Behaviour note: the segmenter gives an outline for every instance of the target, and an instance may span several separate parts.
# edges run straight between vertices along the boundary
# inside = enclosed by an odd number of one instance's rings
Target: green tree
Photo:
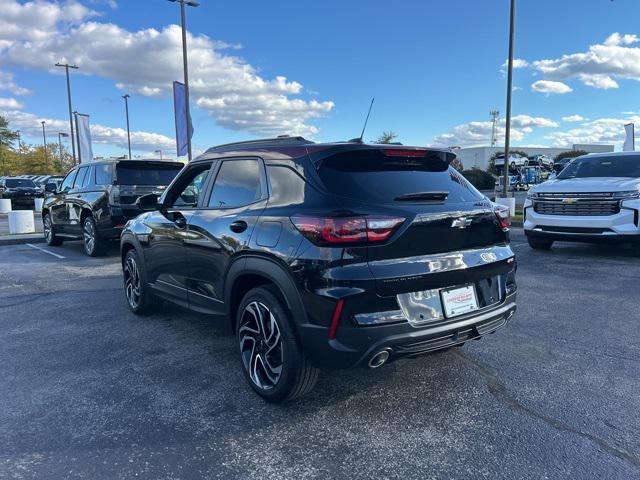
[[[393,141],[397,138],[397,134],[392,131],[383,131],[382,135],[381,135],[376,139],[375,143],[380,144],[388,144],[393,143]]]
[[[583,150],[569,150],[571,151],[567,151],[559,153],[555,158],[555,162],[557,162],[565,158],[574,158],[580,156],[585,155],[589,152],[587,152]]]
[[[18,138],[18,132],[10,129],[8,120],[4,117],[0,115],[0,174],[7,175],[10,167],[14,161],[13,154],[13,144]]]

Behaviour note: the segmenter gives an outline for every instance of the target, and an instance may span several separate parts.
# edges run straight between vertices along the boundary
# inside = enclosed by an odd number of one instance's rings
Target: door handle
[[[239,220],[230,224],[229,229],[230,227],[230,230],[236,233],[241,233],[245,231],[248,227],[247,223],[245,221]]]

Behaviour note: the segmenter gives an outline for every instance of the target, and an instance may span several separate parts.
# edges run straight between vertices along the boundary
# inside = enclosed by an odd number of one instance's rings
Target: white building
[[[483,147],[473,147],[454,149],[454,151],[463,164],[464,169],[478,168],[483,170],[487,170],[489,166],[489,160],[495,153],[504,151],[504,147],[493,147],[485,146]],[[592,153],[605,153],[614,151],[614,145],[574,144],[572,148],[546,147],[523,147],[517,146],[511,147],[511,150],[517,150],[526,152],[529,156],[543,154],[553,159],[560,153],[569,150],[583,150]]]

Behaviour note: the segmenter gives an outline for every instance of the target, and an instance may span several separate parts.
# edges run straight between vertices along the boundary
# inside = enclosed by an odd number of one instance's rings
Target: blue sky
[[[281,133],[301,133],[316,140],[339,140],[358,136],[371,97],[377,98],[365,138],[373,139],[384,130],[393,130],[404,144],[477,145],[489,143],[489,110],[496,108],[504,115],[506,79],[501,67],[507,56],[508,0],[399,1],[392,4],[378,1],[239,1],[201,0],[201,7],[188,10],[188,30],[193,34],[192,77],[196,83],[192,99],[196,148],[206,148],[214,144]],[[178,23],[178,6],[163,0],[42,0],[36,1],[4,0],[0,15],[0,110],[33,142],[41,141],[37,134],[40,119],[46,119],[53,135],[68,128],[64,78],[49,65],[63,58],[80,65],[82,74],[73,74],[74,108],[92,116],[96,155],[123,154],[124,93],[129,93],[135,152],[146,156],[158,147],[173,155],[174,124],[170,91],[171,80],[180,78],[179,38],[169,26]],[[640,44],[637,37],[640,6],[636,0],[518,0],[515,55],[525,67],[515,69],[513,111],[515,117],[514,140],[515,145],[570,145],[581,142],[616,143],[623,141],[623,123],[640,121]]]

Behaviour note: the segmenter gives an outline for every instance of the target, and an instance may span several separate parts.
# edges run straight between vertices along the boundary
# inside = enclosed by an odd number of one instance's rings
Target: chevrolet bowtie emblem
[[[453,228],[458,228],[463,229],[467,227],[472,223],[472,219],[470,218],[465,217],[461,217],[453,220],[451,226]]]
[[[576,202],[576,199],[574,198],[563,198],[562,203],[567,204],[572,204]]]

